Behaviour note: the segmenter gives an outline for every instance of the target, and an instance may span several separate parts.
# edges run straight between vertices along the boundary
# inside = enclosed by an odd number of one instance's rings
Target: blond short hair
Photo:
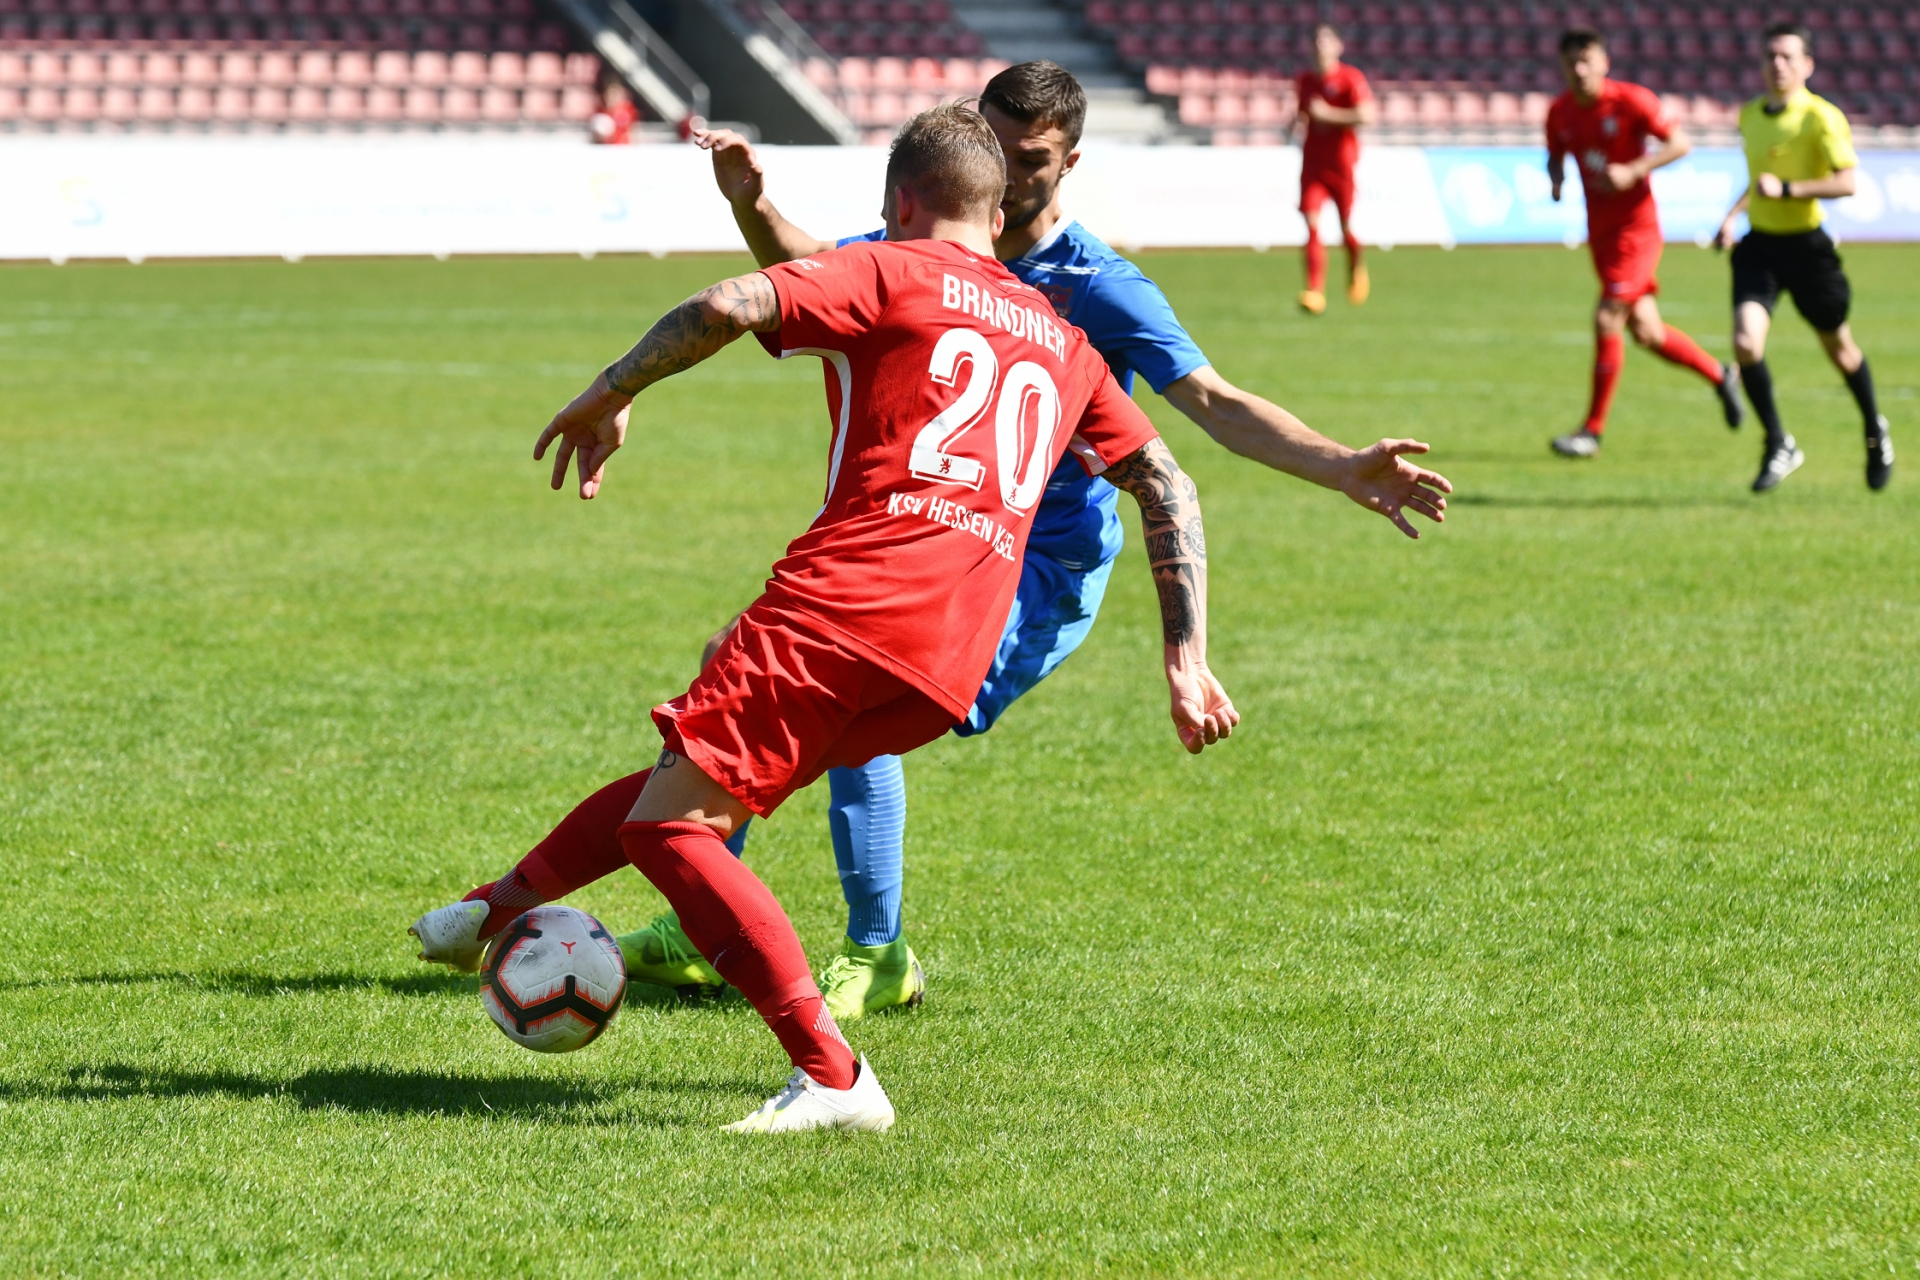
[[[918,114],[903,127],[891,146],[886,175],[887,192],[905,187],[940,216],[957,219],[989,219],[1002,200],[1006,186],[1005,159],[998,140],[980,113],[958,104],[944,104]]]

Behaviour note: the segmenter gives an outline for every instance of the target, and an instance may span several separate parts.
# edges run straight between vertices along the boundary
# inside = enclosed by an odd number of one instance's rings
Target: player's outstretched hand
[[[1441,474],[1415,465],[1404,455],[1428,453],[1430,445],[1412,439],[1384,439],[1355,453],[1347,462],[1347,473],[1339,487],[1352,501],[1391,520],[1410,539],[1421,535],[1405,516],[1407,510],[1415,511],[1437,523],[1445,520],[1446,496],[1454,491],[1450,482]]]
[[[542,460],[550,444],[560,441],[554,459],[551,486],[555,491],[564,487],[569,460],[577,462],[580,498],[590,501],[599,490],[605,463],[624,442],[632,399],[611,390],[604,371],[548,424],[536,443],[534,459]]]
[[[764,171],[748,139],[732,129],[695,130],[691,136],[696,145],[712,153],[715,180],[723,197],[733,204],[752,204],[760,198],[764,185]]]
[[[1204,662],[1182,657],[1177,659],[1170,647],[1166,669],[1171,697],[1171,713],[1182,744],[1191,754],[1200,754],[1204,748],[1230,736],[1240,717],[1223,687]]]

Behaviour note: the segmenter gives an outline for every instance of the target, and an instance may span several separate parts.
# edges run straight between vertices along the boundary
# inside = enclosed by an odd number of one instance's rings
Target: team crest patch
[[[1034,286],[1049,302],[1057,314],[1063,319],[1067,318],[1072,303],[1073,291],[1071,286],[1047,283]]]
[[[1617,122],[1613,117],[1608,117],[1602,120],[1601,125],[1602,132],[1610,137],[1616,135],[1618,127]]]

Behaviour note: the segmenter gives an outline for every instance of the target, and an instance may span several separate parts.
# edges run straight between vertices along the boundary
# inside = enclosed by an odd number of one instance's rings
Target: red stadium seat
[[[158,123],[171,121],[174,117],[175,95],[171,88],[150,85],[139,89],[137,97],[137,115],[143,121]]]
[[[484,87],[488,81],[486,60],[483,55],[470,51],[456,52],[450,60],[448,78],[450,84],[470,88]]]
[[[372,59],[365,51],[342,51],[336,58],[334,66],[334,79],[337,84],[359,89],[373,82]]]
[[[442,96],[442,116],[450,122],[469,123],[479,119],[479,98],[477,92],[470,88],[455,85],[445,90]]]
[[[497,123],[515,122],[520,118],[518,94],[513,90],[491,85],[482,92],[480,111],[482,119]]]
[[[404,119],[404,105],[401,91],[389,85],[376,85],[366,91],[365,117],[368,121],[382,123],[395,123]]]
[[[554,90],[545,88],[528,88],[522,92],[521,101],[523,115],[526,120],[543,123],[560,119],[558,95]]]
[[[288,115],[293,121],[307,123],[323,121],[326,117],[326,94],[321,88],[308,84],[302,84],[293,89],[289,97]]]
[[[137,93],[130,87],[119,85],[111,85],[102,93],[101,112],[103,118],[118,123],[132,122],[138,115]]]
[[[189,85],[177,90],[175,109],[176,118],[185,121],[199,123],[212,119],[214,103],[212,90],[203,85]]]
[[[597,109],[598,99],[592,90],[586,86],[570,85],[561,92],[560,107],[560,118],[568,120],[585,120]]]
[[[300,53],[297,61],[296,78],[298,84],[318,88],[330,85],[333,80],[333,60],[330,54],[317,51]]]
[[[246,88],[235,85],[225,85],[216,92],[214,104],[214,117],[218,120],[229,123],[240,123],[252,118],[250,95]]]
[[[70,86],[65,92],[62,105],[64,118],[72,122],[91,123],[100,117],[100,92],[92,86]]]
[[[221,54],[219,72],[220,83],[231,86],[249,87],[257,81],[257,60],[253,54],[234,52]]]
[[[420,51],[413,56],[411,82],[419,86],[437,88],[446,84],[449,78],[448,60],[445,54],[435,51]],[[436,119],[439,110],[436,105]]]
[[[219,71],[217,58],[213,54],[192,50],[182,56],[180,66],[182,84],[211,88],[219,83]]]
[[[440,93],[435,89],[417,86],[406,90],[404,101],[404,115],[408,121],[421,124],[438,123],[440,119]]]
[[[549,52],[536,52],[528,55],[526,62],[527,83],[531,86],[551,88],[559,88],[565,81],[564,63],[561,58]]]
[[[526,83],[525,59],[522,55],[510,52],[495,52],[488,60],[487,75],[488,83],[499,88],[518,90]]]
[[[337,85],[327,92],[325,102],[325,119],[336,122],[351,123],[363,120],[365,113],[365,101],[362,89]]]
[[[20,90],[14,87],[0,87],[0,121],[11,121],[19,118],[24,114],[25,105]]]
[[[65,79],[69,85],[97,86],[104,83],[104,66],[100,55],[87,51],[79,51],[68,55]]]
[[[284,52],[275,51],[262,54],[258,63],[257,78],[260,85],[283,89],[290,87],[296,80],[295,64],[291,55]]]
[[[411,82],[411,64],[407,54],[396,50],[383,50],[375,55],[372,69],[374,84],[397,88],[403,88]]]

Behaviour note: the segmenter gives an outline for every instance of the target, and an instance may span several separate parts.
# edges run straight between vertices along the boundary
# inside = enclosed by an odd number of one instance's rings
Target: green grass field
[[[8,902],[0,934],[0,1275],[556,1276],[993,1274],[1775,1276],[1913,1273],[1920,1254],[1920,248],[1849,247],[1857,323],[1905,456],[1889,492],[1867,493],[1854,408],[1790,311],[1773,344],[1783,409],[1811,461],[1770,498],[1748,495],[1759,438],[1725,431],[1706,387],[1641,353],[1631,355],[1605,457],[1578,465],[1546,451],[1584,410],[1593,284],[1584,255],[1557,249],[1378,253],[1372,304],[1301,318],[1292,254],[1166,254],[1145,259],[1219,369],[1348,441],[1418,434],[1459,488],[1449,521],[1417,545],[1343,500],[1226,455],[1144,389],[1141,396],[1203,488],[1213,551],[1213,661],[1247,718],[1230,745],[1190,760],[1166,723],[1155,610],[1135,531],[1090,644],[983,740],[939,742],[912,758],[907,928],[934,984],[922,1010],[855,1025],[902,1117],[887,1137],[744,1141],[717,1134],[783,1081],[784,1057],[745,1004],[684,1008],[638,987],[613,1032],[586,1052],[550,1060],[514,1048],[484,1018],[473,981],[426,971],[403,933],[416,914],[500,873],[587,791],[658,750],[645,708],[685,686],[705,635],[751,598],[780,549],[811,518],[824,471],[820,373],[740,347],[650,393],[599,502],[549,493],[529,448],[545,417],[668,305],[744,259],[163,264],[0,269],[0,831]],[[756,828],[749,855],[823,960],[843,922],[819,787]],[[1726,352],[1725,261],[1689,248],[1669,251],[1663,306],[1714,351]],[[573,899],[620,929],[644,923],[660,900],[630,871]]]

